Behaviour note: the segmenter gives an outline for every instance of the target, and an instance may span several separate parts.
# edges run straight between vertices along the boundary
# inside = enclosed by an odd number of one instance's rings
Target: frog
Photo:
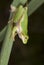
[[[28,17],[27,13],[28,11],[28,7],[23,7],[21,4],[16,10],[15,15],[13,14],[14,15],[12,19],[13,23],[15,24],[13,28],[12,35],[13,33],[13,39],[18,33],[19,38],[22,40],[23,44],[26,44],[29,38],[28,33]]]

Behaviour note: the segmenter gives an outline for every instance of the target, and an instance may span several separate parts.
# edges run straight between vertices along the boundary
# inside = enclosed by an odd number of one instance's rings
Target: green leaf
[[[20,1],[18,0],[14,0],[12,3],[13,6],[15,6],[19,5]]]
[[[18,6],[19,4],[23,4],[23,5],[28,1],[26,0],[14,0],[12,3],[13,6]]]
[[[22,4],[24,4],[28,1],[26,0],[20,0],[21,5]]]
[[[4,39],[6,32],[7,26],[5,27],[4,28],[0,33],[0,42]]]
[[[1,59],[0,57],[1,61],[1,65],[8,65],[8,63],[11,51],[13,43],[13,38],[11,34],[12,30],[12,26],[11,23],[7,25],[7,30],[5,38],[3,44],[1,52]]]
[[[29,16],[39,8],[44,2],[44,0],[31,0],[28,7],[29,7],[28,14]]]

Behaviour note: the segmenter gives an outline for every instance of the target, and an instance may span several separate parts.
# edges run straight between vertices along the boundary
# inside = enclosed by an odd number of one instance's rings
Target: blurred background
[[[44,65],[44,4],[43,4],[34,13],[28,17],[28,35],[29,35],[29,39],[26,45],[22,44],[22,41],[19,39],[18,35],[16,36],[16,41],[14,43],[12,49],[8,65]],[[4,0],[5,2],[3,3],[2,0],[1,0],[1,2],[0,2],[0,32],[6,25],[8,21],[9,18],[10,12],[9,13],[10,5],[12,3],[12,0]],[[0,43],[0,50],[2,45],[2,42]],[[4,4],[2,5],[2,4]],[[2,4],[1,3],[2,3]]]

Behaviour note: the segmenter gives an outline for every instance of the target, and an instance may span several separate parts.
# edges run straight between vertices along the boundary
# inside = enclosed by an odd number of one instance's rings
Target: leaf
[[[0,33],[0,42],[4,39],[6,32],[7,26],[5,27],[4,28]]]
[[[29,7],[28,14],[29,16],[39,8],[44,2],[44,0],[31,0],[28,7]]]
[[[23,4],[23,5],[28,1],[26,0],[14,0],[12,3],[13,6],[18,6],[19,4]]]
[[[24,4],[28,1],[26,0],[20,0],[21,5],[22,4]]]
[[[3,44],[1,52],[1,59],[0,57],[1,61],[1,65],[8,65],[8,63],[11,51],[13,43],[13,39],[11,34],[12,30],[12,25],[10,24],[7,25],[7,30],[5,38]]]

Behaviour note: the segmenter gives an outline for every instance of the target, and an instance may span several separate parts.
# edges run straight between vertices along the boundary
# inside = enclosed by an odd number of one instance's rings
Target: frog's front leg
[[[15,25],[12,31],[13,42],[14,40],[15,42],[15,37],[17,34],[17,27]]]

